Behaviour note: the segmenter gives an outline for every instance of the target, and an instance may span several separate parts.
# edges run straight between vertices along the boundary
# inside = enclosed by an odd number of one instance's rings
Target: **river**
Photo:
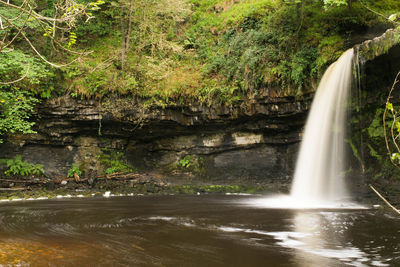
[[[273,266],[298,266],[303,267],[320,266],[400,266],[400,218],[390,212],[377,209],[325,209],[303,210],[259,208],[248,203],[261,197],[255,196],[221,195],[201,195],[195,196],[178,195],[174,196],[149,196],[23,201],[0,204],[0,266]]]

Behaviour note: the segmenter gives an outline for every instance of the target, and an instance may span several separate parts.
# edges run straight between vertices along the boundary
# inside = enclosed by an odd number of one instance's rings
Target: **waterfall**
[[[351,86],[352,72],[353,49],[349,49],[335,62],[327,69],[320,82],[307,119],[303,140],[301,145],[296,167],[291,193],[291,197],[301,202],[320,202],[338,200],[347,196],[344,178],[344,166],[345,160],[344,145],[344,141],[346,130],[345,124],[346,120],[346,104]]]
[[[352,81],[353,49],[349,49],[342,56],[327,69],[322,78],[316,92],[306,124],[303,140],[301,144],[291,191],[291,195],[279,195],[245,201],[246,204],[263,208],[308,209],[362,209],[367,208],[347,200],[348,194],[345,186],[344,175],[345,161],[344,140],[346,132],[347,104]]]

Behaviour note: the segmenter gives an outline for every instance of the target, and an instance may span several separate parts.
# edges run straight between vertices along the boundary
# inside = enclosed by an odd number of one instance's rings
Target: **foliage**
[[[23,161],[21,156],[19,155],[12,159],[8,159],[6,162],[7,168],[8,168],[4,173],[9,176],[12,175],[17,175],[26,177],[27,176],[39,176],[44,174],[44,170],[43,165],[39,164],[33,164],[26,161]]]
[[[322,0],[324,1],[324,5],[327,6],[343,6],[341,5],[347,6],[348,4],[347,0]]]
[[[28,121],[32,114],[35,104],[39,102],[36,98],[50,98],[54,89],[55,79],[58,73],[49,67],[59,68],[69,64],[64,61],[69,58],[64,55],[73,55],[71,62],[78,59],[77,57],[86,55],[86,53],[70,50],[77,41],[77,36],[73,30],[85,20],[91,19],[93,14],[89,12],[97,10],[104,2],[100,0],[85,3],[73,0],[60,1],[56,0],[52,1],[17,0],[15,1],[0,1],[0,114],[0,136],[5,134],[18,132],[25,133],[34,133],[31,128],[34,124]]]
[[[73,30],[83,19],[87,21],[93,17],[91,11],[98,10],[100,5],[105,3],[101,0],[84,4],[74,0],[56,1],[47,1],[47,3],[41,3],[42,1],[27,0],[23,1],[16,0],[12,2],[0,1],[0,20],[1,24],[0,35],[3,44],[0,47],[0,52],[7,53],[14,50],[15,47],[19,47],[21,43],[25,44],[33,53],[45,63],[54,67],[61,67],[64,65],[53,63],[46,58],[46,51],[43,51],[40,45],[40,41],[46,40],[50,42],[53,50],[58,51],[63,50],[73,54],[80,54],[75,51],[69,50],[76,41],[76,36]],[[68,34],[70,38],[65,38]]]
[[[325,1],[325,5],[334,5],[321,13],[323,3],[319,1],[286,1],[282,3],[278,1],[240,1],[239,3],[222,1],[192,1],[192,2],[196,8],[192,17],[191,26],[186,33],[187,39],[185,43],[187,47],[196,49],[205,66],[203,68],[207,77],[212,77],[237,90],[231,90],[232,97],[239,93],[243,95],[255,96],[260,89],[266,88],[281,88],[283,92],[289,88],[300,94],[311,86],[310,81],[319,77],[326,66],[335,60],[344,50],[343,32],[351,33],[355,28],[366,27],[370,22],[379,20],[375,15],[365,12],[365,8],[354,2],[351,10],[341,5],[341,1]]]
[[[131,173],[135,171],[135,168],[124,160],[124,155],[122,152],[116,151],[111,151],[107,149],[103,149],[102,152],[103,152],[99,157],[100,161],[102,165],[105,169],[105,173],[106,175],[115,173],[120,172],[127,172]]]
[[[211,104],[216,101],[221,102],[234,103],[243,99],[255,97],[267,88],[277,94],[299,95],[312,90],[316,80],[320,77],[327,66],[338,58],[348,44],[346,39],[354,33],[382,21],[376,14],[369,12],[357,1],[332,0],[296,1],[254,0],[233,1],[215,0],[153,0],[149,1],[113,0],[102,5],[102,9],[92,12],[99,19],[80,26],[77,31],[77,46],[95,51],[84,61],[77,62],[71,69],[65,70],[67,85],[73,95],[84,97],[101,97],[111,94],[127,94],[149,99],[156,105],[167,105],[195,101]],[[363,1],[372,8],[386,12],[400,6],[391,0],[380,0],[372,2]],[[385,11],[384,4],[388,7]]]
[[[382,108],[377,108],[375,112],[375,114],[374,118],[371,123],[367,129],[367,130],[369,137],[374,138],[383,138],[384,136],[383,126],[382,121],[382,115],[384,111],[384,109]]]
[[[13,88],[9,91],[4,91],[0,90],[0,137],[4,135],[8,133],[13,133],[20,132],[25,134],[30,133],[36,133],[31,129],[35,122],[30,122],[29,119],[32,115],[33,110],[35,105],[38,101],[32,94],[26,91],[20,90],[16,88]],[[3,140],[0,138],[0,143]]]
[[[8,52],[0,53],[0,117],[0,137],[7,133],[35,133],[32,129],[34,123],[29,121],[32,116],[35,106],[39,101],[38,97],[45,98],[50,98],[50,93],[53,89],[52,82],[53,74],[44,63],[40,61],[36,58],[19,50],[16,49]],[[18,82],[11,82],[18,80]]]
[[[362,160],[359,152],[356,146],[352,141],[353,140],[347,139],[344,141],[349,144],[353,154],[357,159],[360,162],[362,162]]]
[[[79,166],[74,163],[73,163],[71,167],[68,171],[67,177],[69,178],[73,178],[75,174],[79,176],[83,175],[82,174],[82,172],[79,167]]]
[[[53,89],[53,83],[52,79],[54,75],[46,64],[33,56],[26,53],[18,49],[16,49],[8,52],[0,53],[0,75],[1,79],[0,82],[5,83],[11,82],[8,84],[0,84],[0,90],[4,91],[11,88],[11,87],[24,89],[25,91],[29,91],[43,98],[49,98],[50,94]],[[18,82],[12,82],[20,79]]]

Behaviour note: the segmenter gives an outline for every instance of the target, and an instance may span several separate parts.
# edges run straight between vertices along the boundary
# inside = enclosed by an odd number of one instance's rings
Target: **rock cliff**
[[[2,146],[2,157],[10,157],[14,154],[22,154],[24,159],[44,165],[47,175],[56,177],[65,176],[73,162],[82,165],[87,175],[95,175],[103,170],[97,157],[106,150],[123,151],[129,163],[142,170],[156,170],[169,174],[190,173],[194,176],[221,181],[250,179],[255,181],[269,179],[287,179],[293,170],[297,147],[307,111],[310,103],[310,98],[297,99],[293,97],[261,98],[229,106],[221,104],[210,107],[198,104],[184,106],[148,107],[141,101],[129,99],[108,99],[101,102],[94,100],[77,100],[67,96],[49,100],[39,107],[38,113],[40,118],[36,126],[38,134],[25,136],[10,136],[7,143]],[[181,159],[187,160],[188,164],[182,164]]]
[[[45,101],[37,110],[38,121],[35,127],[37,134],[21,136],[19,135],[9,136],[6,143],[1,145],[1,158],[10,158],[20,154],[30,162],[43,164],[49,178],[65,177],[74,162],[81,167],[86,177],[95,176],[104,171],[100,156],[111,151],[121,152],[129,163],[140,170],[160,172],[167,177],[185,177],[193,182],[198,181],[260,183],[289,183],[293,172],[299,143],[306,117],[312,98],[312,94],[299,97],[269,95],[266,90],[256,98],[227,105],[219,103],[210,106],[197,103],[182,105],[155,106],[147,104],[145,100],[123,98],[95,100],[81,100],[65,96]],[[381,37],[355,47],[359,53],[361,63],[378,61],[385,65],[383,73],[393,73],[398,66],[386,57],[396,58],[400,55],[398,30],[389,30]],[[371,72],[372,63],[367,63],[365,69],[366,75]],[[373,81],[369,79],[367,89],[371,87]]]

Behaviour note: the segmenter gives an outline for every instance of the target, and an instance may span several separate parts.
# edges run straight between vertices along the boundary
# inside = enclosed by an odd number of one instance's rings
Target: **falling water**
[[[329,67],[323,76],[316,93],[307,121],[303,141],[302,141],[291,192],[291,197],[301,202],[317,202],[332,201],[344,198],[347,194],[343,175],[344,169],[344,147],[346,112],[346,101],[351,87],[352,69],[353,49],[349,49],[334,63]]]

